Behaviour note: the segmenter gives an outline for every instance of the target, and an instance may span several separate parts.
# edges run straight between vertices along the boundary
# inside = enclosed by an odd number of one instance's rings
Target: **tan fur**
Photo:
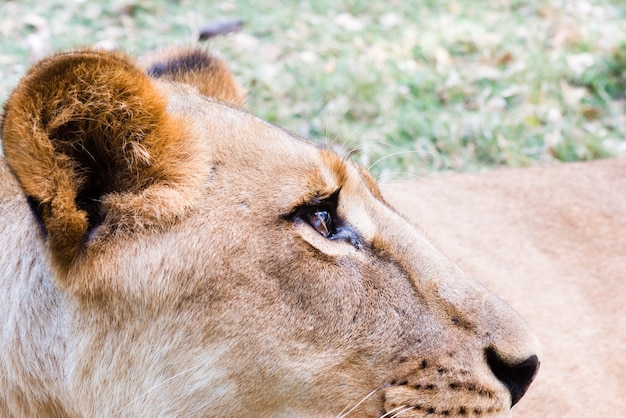
[[[420,223],[440,248],[467,271],[483,281],[523,314],[538,333],[543,345],[542,372],[517,410],[518,416],[568,417],[622,416],[626,409],[626,360],[623,355],[626,338],[626,280],[626,201],[622,193],[626,188],[626,160],[618,159],[523,170],[506,170],[470,175],[444,176],[383,186],[384,196],[412,221]]]
[[[402,412],[402,416],[509,416],[512,394],[518,399],[534,376],[538,343],[528,326],[510,307],[459,270],[381,199],[377,185],[365,170],[257,118],[241,109],[241,94],[226,95],[203,85],[214,74],[231,91],[235,82],[222,65],[203,67],[203,77],[145,75],[127,56],[118,53],[84,50],[52,56],[32,68],[9,98],[3,118],[2,135],[6,161],[0,161],[0,238],[0,371],[0,417],[175,416],[252,416],[256,417],[345,416],[374,417]],[[168,68],[187,68],[180,63],[214,61],[184,49]],[[313,221],[323,211],[333,213],[332,235],[326,237]]]
[[[626,410],[626,360],[623,354],[626,343],[626,280],[626,200],[623,192],[626,188],[626,160],[618,159],[521,170],[502,170],[482,174],[443,176],[409,182],[401,182],[382,186],[385,197],[404,214],[423,228],[440,248],[467,271],[484,282],[522,313],[538,333],[543,345],[542,371],[516,412],[520,417],[578,417],[621,416]]]

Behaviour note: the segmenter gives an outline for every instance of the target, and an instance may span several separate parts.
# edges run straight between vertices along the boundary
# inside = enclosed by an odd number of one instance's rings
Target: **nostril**
[[[512,401],[511,406],[515,405],[523,396],[534,379],[538,371],[540,363],[538,357],[534,355],[519,363],[512,364],[505,361],[498,355],[494,349],[491,348],[486,350],[486,358],[489,366],[494,374],[510,391]]]

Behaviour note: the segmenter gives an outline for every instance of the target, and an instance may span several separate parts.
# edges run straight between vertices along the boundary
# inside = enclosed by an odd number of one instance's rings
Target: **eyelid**
[[[305,203],[305,206],[321,206],[329,204],[336,206],[340,189],[338,189],[331,193],[326,193],[322,194],[322,193],[316,195]]]
[[[341,188],[339,188],[331,193],[326,192],[324,193],[317,193],[311,196],[314,197],[306,197],[299,203],[293,206],[291,210],[286,214],[281,217],[287,219],[292,218],[304,209],[317,206],[331,208],[335,212],[338,204],[338,199]]]

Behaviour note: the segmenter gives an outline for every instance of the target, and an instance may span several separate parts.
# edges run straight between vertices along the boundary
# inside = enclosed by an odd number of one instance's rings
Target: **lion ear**
[[[185,132],[184,122],[167,113],[167,99],[148,76],[123,54],[92,50],[82,50],[53,56],[33,66],[20,82],[5,105],[2,127],[4,154],[9,165],[45,226],[54,259],[66,266],[80,253],[95,228],[122,233],[153,225],[168,225],[183,216],[200,188],[202,167],[193,137]]]
[[[187,48],[175,46],[156,50],[146,54],[138,61],[146,73],[152,77],[188,84],[196,87],[201,94],[240,107],[244,107],[246,96],[245,91],[222,61],[204,50],[199,48]]]

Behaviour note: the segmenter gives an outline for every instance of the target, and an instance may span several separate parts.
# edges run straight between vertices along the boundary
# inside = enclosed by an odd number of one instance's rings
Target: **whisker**
[[[408,411],[410,411],[414,409],[412,406],[406,406],[406,408],[402,410],[390,417],[391,418],[395,418],[403,414]]]
[[[426,176],[406,171],[396,171],[392,172],[386,172],[376,177],[377,184],[381,184],[392,183],[401,180],[406,180],[408,179],[413,180],[417,180],[424,179]]]
[[[387,412],[379,418],[387,418],[393,416],[390,414],[393,414],[397,412],[403,412],[406,410],[412,408],[406,405],[401,405]],[[395,416],[397,415],[392,415]]]
[[[197,366],[191,367],[176,374],[160,382],[138,396],[132,400],[123,407],[115,412],[114,412],[113,416],[118,416],[127,409],[133,404],[137,402],[159,387],[167,383],[184,375],[202,367],[202,364],[198,364]]]
[[[399,149],[399,146],[395,145],[383,140],[372,140],[363,144],[359,147],[353,147],[349,149],[351,155],[357,155],[363,152],[368,150],[375,149],[375,145],[382,147],[386,147],[394,149]]]
[[[357,128],[354,128],[345,138],[341,139],[342,135],[338,133],[331,139],[326,134],[326,144],[328,149],[333,149],[336,147],[341,147],[345,148],[347,155],[352,155],[353,151],[356,148],[352,145],[359,142],[359,138],[356,136]]]
[[[402,151],[394,152],[393,153],[385,155],[386,156],[380,158],[372,163],[368,168],[368,170],[371,170],[374,166],[382,161],[386,160],[388,158],[395,157],[396,155],[411,154],[431,155],[435,155],[434,153],[426,151],[418,150],[406,150]]]
[[[380,158],[373,163],[368,167],[368,170],[371,170],[375,165],[388,158],[390,158],[397,155],[408,154],[414,154],[433,155],[435,154],[426,151],[418,150],[403,150],[405,151],[401,151],[389,154],[385,156]]]
[[[359,401],[359,402],[346,412],[345,412],[348,407],[347,405],[340,413],[337,418],[345,418],[357,408],[365,401],[374,394],[382,388],[380,386],[372,391],[367,395]]]

